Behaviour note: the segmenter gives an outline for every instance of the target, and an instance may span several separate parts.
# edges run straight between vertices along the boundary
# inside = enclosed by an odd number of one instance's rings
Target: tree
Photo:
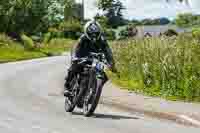
[[[70,3],[66,4],[65,8],[65,12],[64,15],[65,13],[64,17],[65,15],[65,20],[70,21],[68,20],[73,21],[73,19],[82,20],[83,20],[84,16],[82,15],[84,15],[82,11],[83,5],[79,3],[77,3],[73,2],[75,3]]]
[[[99,10],[100,9],[104,10],[102,11],[107,11],[109,9],[113,7],[113,2],[114,4],[115,0],[99,0],[98,3]]]
[[[46,21],[48,22],[48,26],[50,27],[54,27],[58,26],[60,22],[64,19],[64,14],[65,4],[62,3],[64,2],[60,2],[54,1],[52,3],[48,8],[48,14],[44,17],[46,17]]]
[[[39,26],[44,27],[40,25],[42,24],[40,23],[44,22],[44,17],[47,13],[48,15],[48,8],[50,5],[51,0],[45,0],[47,1],[41,0],[36,0],[38,1],[32,0],[18,0],[12,1],[14,0],[8,0],[7,2],[3,2],[0,9],[0,14],[2,22],[1,28],[0,30],[8,33],[11,32],[19,33],[23,32],[32,33],[39,28],[36,28]]]
[[[59,22],[63,19],[64,13],[64,8],[67,3],[70,0],[14,0],[16,1],[10,0],[1,0],[0,3],[0,18],[1,22],[0,27],[0,32],[5,32],[9,34],[15,35],[24,32],[27,34],[35,34],[39,32],[43,32],[47,31],[48,27],[51,26],[58,25]]]
[[[121,2],[118,0],[99,0],[98,6],[100,10],[101,9],[106,13],[104,14],[108,19],[108,24],[112,26],[113,28],[117,28],[118,26],[123,25],[125,21],[124,22],[122,11],[123,10],[125,9],[122,3],[123,2]]]
[[[146,18],[148,19],[143,19],[141,22],[142,25],[165,25],[170,23],[170,20],[166,18],[162,18],[150,19]]]
[[[142,25],[140,21],[136,19],[132,19],[130,23],[133,25]]]
[[[73,12],[73,8],[75,4],[75,1],[73,0],[66,0],[65,2],[66,4],[65,5],[64,14],[65,20],[71,19],[71,15]]]
[[[110,28],[110,25],[108,25],[108,18],[105,16],[97,14],[95,17],[95,21],[96,20],[100,23],[103,28],[103,29],[108,28]]]
[[[186,13],[184,14],[180,14],[176,17],[175,22],[176,25],[180,27],[190,27],[200,25],[200,16],[198,15],[194,15],[190,13]]]

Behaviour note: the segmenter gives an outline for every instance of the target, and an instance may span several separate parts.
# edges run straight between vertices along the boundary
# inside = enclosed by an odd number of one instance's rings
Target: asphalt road
[[[71,114],[64,111],[64,97],[62,96],[64,77],[66,73],[67,64],[69,64],[69,59],[64,56],[57,57],[33,60],[31,61],[26,61],[15,63],[1,64],[0,67],[0,132],[3,133],[112,133],[171,133],[199,133],[200,129],[188,127],[167,121],[149,118],[141,114],[135,114],[119,110],[113,107],[100,104],[94,116],[90,118],[83,117],[80,110],[75,110],[75,113]]]

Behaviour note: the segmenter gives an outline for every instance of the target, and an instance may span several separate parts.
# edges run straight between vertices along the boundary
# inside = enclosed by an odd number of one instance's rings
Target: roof
[[[145,37],[143,36],[147,33],[149,33],[153,36],[158,36],[162,33],[166,32],[167,30],[172,29],[176,31],[178,33],[188,32],[192,30],[191,29],[185,28],[181,28],[174,25],[154,25],[148,26],[144,25],[146,26],[137,26],[138,32],[138,36],[141,37]]]

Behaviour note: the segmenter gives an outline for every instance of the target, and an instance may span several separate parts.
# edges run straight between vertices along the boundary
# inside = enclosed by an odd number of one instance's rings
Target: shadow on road
[[[94,115],[89,118],[91,118],[106,119],[116,120],[127,119],[139,119],[139,117],[124,116],[120,115],[105,114],[95,113]],[[72,115],[84,115],[80,112],[73,112]]]

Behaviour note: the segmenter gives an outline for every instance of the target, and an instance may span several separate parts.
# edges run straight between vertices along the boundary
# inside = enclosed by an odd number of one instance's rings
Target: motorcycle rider
[[[79,73],[81,70],[80,66],[77,64],[77,60],[81,58],[89,56],[90,52],[98,53],[99,52],[103,52],[108,63],[109,64],[108,67],[114,72],[116,71],[113,58],[112,52],[108,45],[107,41],[103,35],[102,29],[100,25],[96,20],[92,20],[92,21],[87,22],[85,26],[84,27],[84,33],[80,38],[78,44],[73,48],[71,53],[72,63],[70,68],[69,68],[67,77],[64,79],[66,80],[65,87],[64,96],[69,96],[71,93],[71,89],[69,86],[71,80],[74,74]],[[108,80],[107,76],[104,83]]]

